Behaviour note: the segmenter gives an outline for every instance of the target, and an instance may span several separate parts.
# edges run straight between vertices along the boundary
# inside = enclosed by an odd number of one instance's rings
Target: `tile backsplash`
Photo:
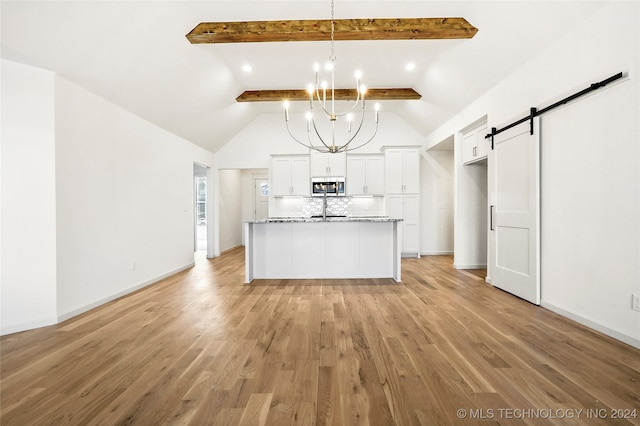
[[[327,197],[327,216],[345,216],[349,217],[370,216],[380,216],[385,214],[384,203],[383,197]],[[269,216],[274,217],[302,217],[321,216],[323,213],[323,197],[301,197],[299,198],[275,198],[272,212],[271,210]]]
[[[349,216],[350,197],[326,197],[327,206],[326,211],[327,216]],[[323,203],[324,199],[320,197],[313,197],[311,198],[305,198],[305,202],[302,203],[300,211],[300,215],[305,217],[318,216],[322,216],[323,212]]]

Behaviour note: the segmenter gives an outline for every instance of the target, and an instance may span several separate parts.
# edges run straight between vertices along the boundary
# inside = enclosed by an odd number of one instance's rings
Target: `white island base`
[[[401,282],[401,247],[398,231],[398,220],[393,219],[375,220],[302,220],[245,222],[245,244],[246,284],[255,279],[324,279],[391,278],[398,282]]]

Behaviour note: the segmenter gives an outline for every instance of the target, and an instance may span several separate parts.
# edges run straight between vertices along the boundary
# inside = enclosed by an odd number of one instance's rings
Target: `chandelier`
[[[336,112],[335,66],[336,58],[334,47],[334,33],[335,29],[334,12],[334,1],[331,0],[331,50],[330,61],[324,68],[330,73],[330,87],[324,80],[321,84],[319,78],[320,67],[318,63],[314,64],[315,78],[315,84],[309,84],[307,91],[309,95],[309,109],[306,115],[306,141],[299,140],[292,132],[289,126],[289,102],[285,101],[284,105],[285,111],[285,123],[289,134],[295,141],[308,148],[317,151],[327,153],[336,153],[354,150],[362,147],[370,142],[377,134],[379,119],[378,113],[380,104],[375,103],[375,112],[374,116],[375,128],[371,137],[363,142],[361,137],[355,142],[364,124],[366,87],[360,82],[361,74],[358,70],[355,75],[356,82],[355,97],[353,105],[343,112]],[[316,122],[316,114],[329,120],[330,128],[329,134],[322,135]],[[346,134],[337,135],[336,124],[339,119],[346,119]],[[353,112],[358,107],[360,108],[358,120],[354,123]],[[321,111],[320,115],[315,113]]]

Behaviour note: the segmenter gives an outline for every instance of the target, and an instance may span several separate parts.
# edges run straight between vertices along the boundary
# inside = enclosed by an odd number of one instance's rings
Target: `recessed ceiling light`
[[[252,71],[252,66],[251,66],[247,64],[242,67],[242,70],[247,73]]]
[[[405,70],[410,71],[414,70],[415,68],[415,63],[411,62],[410,62],[405,65]]]

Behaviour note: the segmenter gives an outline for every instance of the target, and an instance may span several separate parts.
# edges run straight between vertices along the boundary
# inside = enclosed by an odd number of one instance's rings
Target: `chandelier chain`
[[[334,10],[334,0],[331,0],[331,53],[330,60],[335,63],[336,57],[334,51],[334,33],[335,29]]]

